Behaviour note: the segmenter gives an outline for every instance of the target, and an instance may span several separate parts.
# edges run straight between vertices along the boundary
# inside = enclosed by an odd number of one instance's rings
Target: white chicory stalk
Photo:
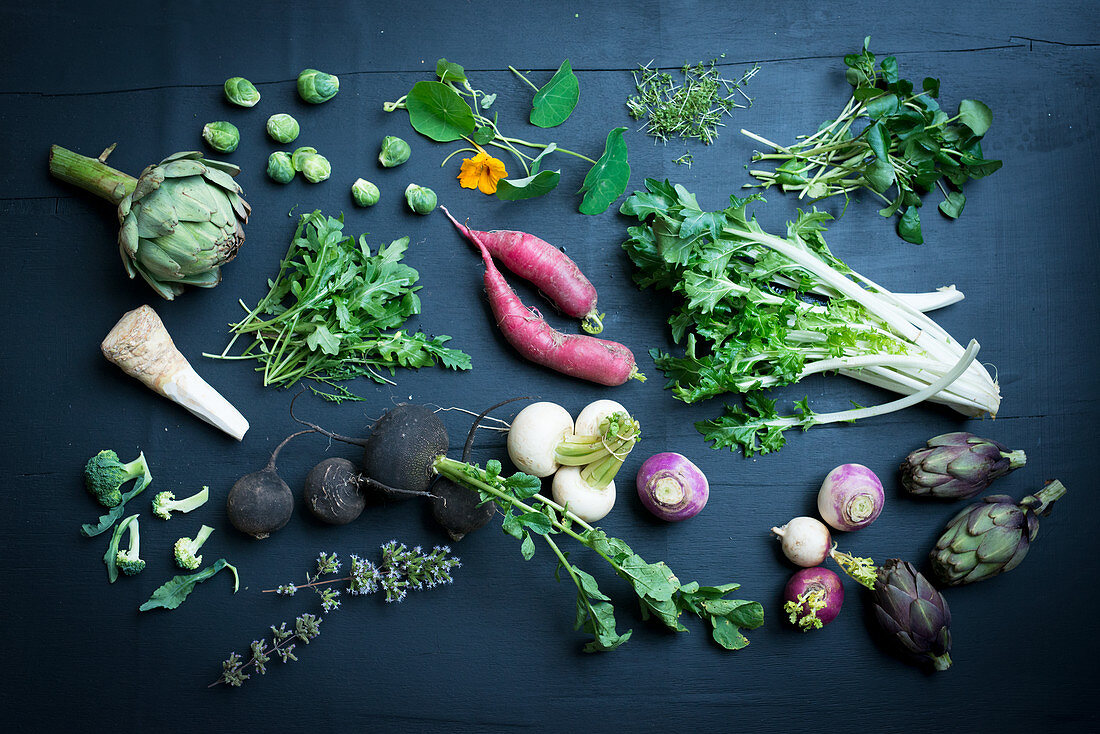
[[[145,305],[124,314],[101,343],[101,350],[107,359],[154,391],[180,405],[198,417],[238,440],[242,439],[249,427],[248,421],[224,398],[199,376],[175,346],[161,319],[151,307]]]

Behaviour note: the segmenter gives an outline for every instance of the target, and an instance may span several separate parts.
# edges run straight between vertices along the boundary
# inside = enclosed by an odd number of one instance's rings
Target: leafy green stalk
[[[504,512],[503,531],[521,541],[521,553],[528,561],[535,553],[534,535],[543,536],[558,560],[558,573],[563,568],[577,588],[575,629],[590,633],[594,638],[583,647],[588,652],[612,650],[628,640],[632,632],[618,633],[611,600],[599,588],[595,579],[570,561],[552,536],[565,535],[601,556],[620,577],[629,582],[640,602],[644,619],[654,615],[671,630],[687,631],[678,619],[685,610],[710,623],[714,640],[726,649],[740,649],[749,643],[741,631],[755,629],[763,624],[763,608],[758,602],[724,599],[727,594],[738,588],[738,583],[705,588],[694,581],[683,585],[664,562],[647,563],[624,542],[585,522],[564,507],[540,494],[541,481],[520,472],[504,479],[500,475],[500,462],[489,461],[485,469],[441,456],[434,464],[437,473],[479,493],[483,501],[496,501]]]
[[[139,611],[148,611],[156,608],[175,609],[182,603],[198,584],[206,581],[224,569],[228,568],[233,576],[234,580],[233,593],[237,592],[239,585],[239,577],[236,568],[224,559],[219,559],[212,565],[196,573],[184,575],[177,575],[156,589],[149,599],[139,607]]]

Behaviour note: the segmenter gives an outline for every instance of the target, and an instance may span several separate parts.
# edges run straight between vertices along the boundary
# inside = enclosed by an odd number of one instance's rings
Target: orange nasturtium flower
[[[498,181],[508,175],[503,162],[481,151],[472,158],[463,159],[458,177],[461,187],[472,189],[476,188],[488,195],[494,194],[497,189]]]

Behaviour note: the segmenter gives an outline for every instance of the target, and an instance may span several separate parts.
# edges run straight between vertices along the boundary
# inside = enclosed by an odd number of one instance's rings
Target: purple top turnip
[[[821,516],[828,525],[837,530],[852,531],[869,525],[878,517],[883,507],[885,496],[881,480],[868,468],[860,464],[849,463],[841,465],[829,472],[821,486],[818,496],[818,509]]]
[[[803,568],[795,573],[788,582],[784,591],[784,611],[788,613],[790,623],[805,631],[821,628],[836,618],[840,613],[844,598],[844,591],[838,575],[825,567]]]
[[[707,503],[709,496],[709,483],[702,471],[690,460],[678,453],[666,452],[653,455],[642,464],[636,479],[638,495],[647,509],[658,518],[672,522],[685,520],[698,514]]]

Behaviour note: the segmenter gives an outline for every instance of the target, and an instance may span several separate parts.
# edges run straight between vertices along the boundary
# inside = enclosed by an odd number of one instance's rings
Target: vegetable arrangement
[[[782,238],[765,232],[744,210],[756,197],[731,199],[730,208],[704,213],[693,195],[682,186],[647,178],[646,189],[627,198],[620,211],[639,220],[623,246],[637,268],[634,278],[639,286],[673,291],[680,300],[669,320],[674,340],[685,348],[681,357],[650,350],[675,397],[688,404],[729,392],[744,394],[742,407],[727,406],[723,417],[696,423],[696,428],[717,447],[740,447],[746,456],[780,450],[786,430],[866,418],[901,409],[925,400],[942,403],[967,416],[996,415],[1000,402],[999,388],[984,366],[974,361],[979,345],[974,341],[965,349],[921,310],[925,297],[912,298],[895,294],[849,268],[829,250],[821,234],[828,215],[819,211],[801,212]],[[806,400],[798,401],[794,415],[781,416],[762,390],[799,381],[807,375],[834,371],[908,396],[879,406],[828,413],[813,412]]]
[[[749,170],[765,189],[774,185],[812,201],[864,189],[887,204],[878,213],[886,218],[898,215],[897,232],[906,242],[923,244],[919,213],[923,194],[936,186],[944,197],[938,209],[952,220],[961,214],[966,201],[961,189],[968,180],[985,177],[1002,167],[1001,161],[984,158],[980,142],[993,121],[990,109],[978,100],[963,99],[955,116],[949,116],[938,104],[940,80],[928,77],[922,81],[922,91],[914,92],[914,84],[899,77],[896,57],[886,56],[877,67],[867,37],[860,53],[845,56],[846,78],[855,90],[837,119],[825,122],[814,134],[800,136],[797,143],[785,147],[742,129],[742,133],[777,152],[754,154],[753,161],[778,161],[775,171]],[[893,187],[895,194],[885,195]]]
[[[397,367],[417,368],[439,364],[454,370],[471,369],[471,358],[462,351],[444,346],[450,336],[429,337],[400,328],[409,317],[420,313],[416,270],[401,262],[410,242],[405,236],[371,253],[364,234],[357,239],[343,234],[343,221],[317,212],[301,216],[291,244],[267,293],[252,309],[242,304],[247,313],[244,319],[231,325],[233,337],[221,354],[208,357],[256,361],[265,385],[289,387],[306,378],[333,388],[331,393],[310,387],[316,393],[334,401],[359,398],[338,383],[365,375],[379,383],[395,384],[380,373],[386,369],[393,376]],[[230,356],[230,351],[241,336],[252,340],[240,355]]]

